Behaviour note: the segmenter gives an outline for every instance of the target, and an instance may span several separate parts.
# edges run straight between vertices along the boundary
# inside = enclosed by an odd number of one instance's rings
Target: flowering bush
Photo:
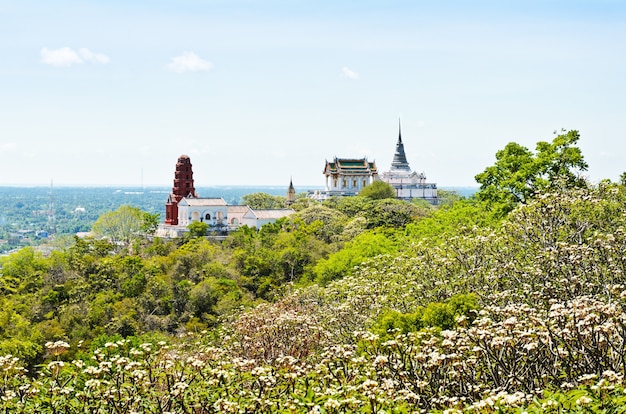
[[[597,188],[545,195],[514,211],[500,228],[464,230],[444,243],[418,239],[400,255],[382,255],[361,264],[352,274],[325,287],[310,286],[293,291],[274,304],[264,304],[233,318],[221,330],[141,343],[130,338],[98,343],[93,352],[78,352],[62,340],[46,343],[46,363],[29,372],[27,362],[7,354],[0,358],[0,409],[5,412],[42,413],[261,413],[290,412],[296,413],[519,412],[624,412],[625,401],[624,378],[626,372],[626,282],[624,275],[626,241],[623,187],[602,185]],[[385,322],[389,315],[403,323]]]

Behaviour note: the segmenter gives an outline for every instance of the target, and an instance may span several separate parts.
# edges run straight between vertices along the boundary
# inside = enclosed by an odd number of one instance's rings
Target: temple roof
[[[228,205],[228,209],[229,213],[245,213],[249,211],[250,210],[249,206],[245,205]]]
[[[361,159],[341,158],[335,157],[332,163],[327,161],[324,171],[325,174],[363,174],[368,175],[373,174],[377,174],[377,168],[374,162],[369,162],[366,157]]]
[[[222,198],[183,198],[179,204],[179,205],[186,206],[184,205],[196,207],[223,206],[227,205],[226,201]]]
[[[251,209],[251,211],[257,219],[278,219],[289,215],[296,212],[295,210],[289,209]]]
[[[399,133],[398,140],[396,144],[396,147],[393,160],[391,166],[391,171],[398,170],[407,171],[411,171],[410,167],[406,158],[403,144],[401,136],[401,128],[399,123]]]

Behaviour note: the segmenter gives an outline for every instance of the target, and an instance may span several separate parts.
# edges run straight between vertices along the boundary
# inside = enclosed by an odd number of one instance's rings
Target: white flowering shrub
[[[354,273],[323,288],[315,286],[296,289],[274,304],[263,304],[234,318],[219,331],[143,343],[126,339],[105,342],[91,352],[76,353],[64,340],[46,343],[46,363],[33,369],[11,355],[0,357],[0,411],[10,413],[385,413],[446,412],[503,413],[624,412],[626,363],[625,201],[622,187],[602,184],[597,188],[545,195],[513,212],[499,229],[465,229],[444,242],[418,238],[400,255],[381,255],[358,266]],[[386,315],[393,315],[404,322],[382,332]]]

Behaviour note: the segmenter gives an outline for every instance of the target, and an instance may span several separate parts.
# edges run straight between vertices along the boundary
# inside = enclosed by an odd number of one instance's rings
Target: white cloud
[[[88,62],[93,63],[107,64],[110,60],[109,56],[104,54],[91,52],[90,50],[85,48],[81,48],[78,52],[83,59]]]
[[[7,142],[9,143],[4,143],[0,145],[0,153],[9,153],[14,151],[17,147],[17,145],[16,144],[12,142]]]
[[[110,59],[107,55],[92,52],[88,49],[82,48],[77,51],[73,50],[72,48],[66,47],[51,50],[45,47],[41,49],[40,55],[42,63],[58,67],[68,67],[74,64],[95,63],[104,64],[109,63]]]
[[[73,64],[80,64],[84,63],[83,61],[75,51],[68,47],[64,47],[59,49],[51,50],[44,47],[41,51],[41,59],[42,63],[48,64],[52,66],[63,67],[67,67]]]
[[[343,66],[341,70],[343,76],[344,76],[351,79],[358,79],[359,77],[359,73],[356,72],[347,67]]]
[[[165,67],[170,71],[177,73],[194,72],[203,71],[207,71],[213,68],[213,64],[201,58],[192,52],[185,52],[180,56],[178,56],[171,58],[171,62]]]

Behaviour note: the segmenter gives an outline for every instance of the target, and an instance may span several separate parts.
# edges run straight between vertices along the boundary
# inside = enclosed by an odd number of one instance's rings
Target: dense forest
[[[0,260],[0,367],[0,406],[4,412],[85,413],[259,413],[553,412],[624,412],[626,361],[626,188],[623,182],[588,183],[582,174],[588,167],[577,144],[578,131],[565,131],[548,142],[539,142],[534,151],[512,142],[497,153],[494,164],[475,176],[481,190],[470,199],[443,193],[441,205],[394,200],[379,183],[356,196],[314,203],[302,198],[296,203],[296,213],[258,230],[243,227],[220,242],[205,236],[206,228],[193,225],[186,237],[169,241],[151,236],[159,216],[128,204],[101,215],[93,226],[94,238],[77,239],[44,257],[29,246]],[[275,198],[255,193],[248,202],[272,202]]]

